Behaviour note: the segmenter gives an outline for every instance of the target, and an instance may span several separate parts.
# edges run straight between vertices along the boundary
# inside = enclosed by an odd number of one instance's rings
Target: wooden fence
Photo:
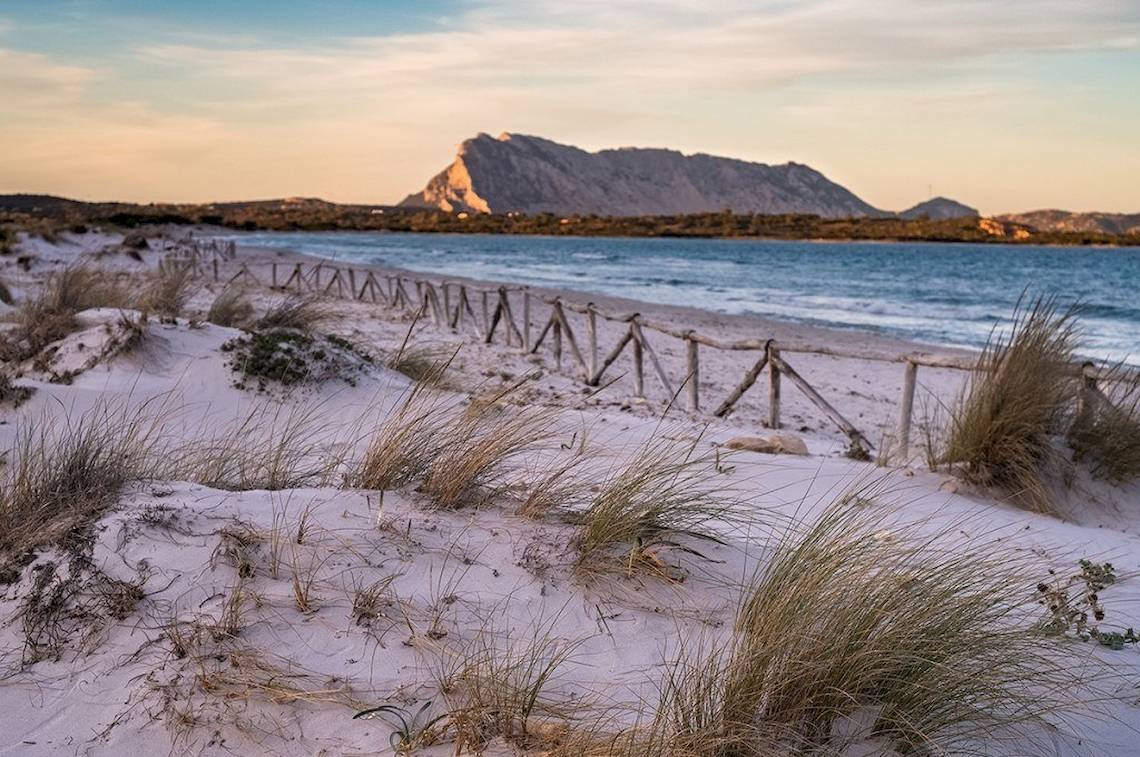
[[[676,402],[683,394],[685,407],[695,415],[706,411],[700,385],[701,348],[755,353],[755,360],[729,394],[716,403],[711,416],[726,417],[767,370],[767,427],[781,428],[781,394],[785,378],[849,439],[849,453],[856,457],[868,454],[875,446],[788,361],[789,354],[812,354],[900,364],[903,374],[896,432],[891,456],[904,461],[909,457],[915,395],[920,367],[971,371],[976,368],[976,358],[912,354],[888,357],[814,345],[763,339],[722,340],[690,329],[682,329],[635,313],[610,313],[593,305],[541,294],[522,286],[481,287],[468,282],[414,277],[404,274],[384,274],[327,263],[272,263],[259,277],[243,262],[235,273],[221,276],[218,261],[233,258],[232,246],[226,255],[211,254],[212,279],[229,283],[244,281],[281,290],[314,293],[376,303],[429,319],[435,326],[468,335],[490,345],[500,335],[505,344],[532,355],[547,347],[559,372],[567,358],[580,380],[597,388],[623,352],[630,351],[634,397],[645,399],[645,359],[666,396]],[[1083,378],[1082,408],[1110,402],[1098,382],[1140,379],[1140,372],[1100,368],[1088,363],[1073,366],[1074,374]],[[681,376],[669,375],[646,332],[657,338],[679,340],[684,344],[685,370]],[[598,319],[621,325],[619,338],[605,350],[598,340]],[[204,274],[204,266],[190,262],[196,272]]]

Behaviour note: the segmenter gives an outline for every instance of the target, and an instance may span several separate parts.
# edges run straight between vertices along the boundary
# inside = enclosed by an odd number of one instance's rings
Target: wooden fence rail
[[[977,367],[976,358],[914,354],[887,356],[771,339],[724,340],[631,313],[606,312],[590,302],[578,303],[517,286],[481,287],[468,282],[442,279],[414,278],[405,274],[385,274],[328,263],[291,263],[282,272],[280,263],[270,263],[269,285],[280,290],[312,293],[368,301],[428,318],[436,327],[474,336],[485,344],[492,344],[500,333],[504,343],[532,355],[547,346],[560,372],[568,349],[571,370],[588,386],[597,387],[627,349],[632,363],[633,396],[644,399],[645,357],[665,397],[674,403],[684,391],[686,408],[693,413],[702,412],[700,348],[758,353],[758,357],[731,392],[713,410],[713,417],[726,417],[764,372],[768,371],[767,427],[781,428],[781,390],[784,377],[849,439],[851,453],[866,454],[874,448],[869,439],[788,362],[788,354],[810,354],[902,364],[903,378],[893,455],[902,460],[909,456],[914,402],[920,367],[973,371]],[[1109,402],[1097,382],[1140,379],[1140,371],[1102,368],[1086,363],[1073,366],[1074,376],[1083,377],[1084,402]],[[646,332],[682,341],[684,348],[685,375],[670,377]],[[625,325],[615,343],[604,352],[599,342],[598,319]],[[244,262],[225,283],[249,282],[263,284]],[[204,274],[192,247],[190,254],[180,250],[176,258],[191,261],[191,271]],[[214,281],[221,281],[216,256],[208,248],[199,254],[212,256]],[[536,305],[548,307],[548,315],[535,321]],[[576,324],[568,313],[582,317]]]

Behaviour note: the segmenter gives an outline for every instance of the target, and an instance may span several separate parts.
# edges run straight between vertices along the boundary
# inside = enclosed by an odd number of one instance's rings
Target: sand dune
[[[487,345],[380,304],[337,300],[302,349],[308,361],[335,367],[288,385],[243,374],[245,331],[203,320],[223,285],[205,276],[178,318],[141,317],[132,307],[82,311],[77,329],[34,358],[5,366],[18,385],[36,390],[20,407],[3,406],[0,443],[17,449],[27,429],[65,436],[84,419],[110,424],[144,416],[153,425],[147,474],[125,484],[109,507],[71,534],[4,557],[0,666],[4,754],[370,754],[395,752],[402,734],[425,754],[588,753],[574,733],[628,734],[651,719],[666,660],[702,645],[730,649],[744,586],[847,492],[876,549],[922,542],[915,565],[950,553],[1023,565],[1027,582],[1010,595],[1027,613],[1003,618],[1028,628],[1049,616],[1036,602],[1037,581],[1051,586],[1081,572],[1078,559],[1112,563],[1120,580],[1101,591],[1105,632],[1136,626],[1140,595],[1131,577],[1140,565],[1140,487],[1108,485],[1082,470],[1055,491],[1060,517],[1035,514],[924,465],[921,453],[884,467],[843,457],[846,439],[791,386],[785,391],[785,430],[804,438],[809,456],[729,452],[720,445],[734,437],[765,435],[766,395],[757,389],[725,420],[684,412],[647,376],[647,401],[631,401],[628,369],[596,394],[554,366],[549,351],[531,357],[502,344]],[[931,740],[990,754],[1126,754],[1133,749],[1139,667],[1134,650],[1042,635],[1024,649],[1048,651],[1075,688],[1057,693],[1040,677],[1041,697],[1064,693],[1063,707],[1021,728],[980,730],[953,740],[950,725]],[[647,505],[668,499],[678,475],[693,476],[683,499],[710,505],[689,528],[646,530],[648,542],[609,544],[590,560],[583,559],[584,515],[629,472],[651,468],[646,449],[685,463],[648,487]],[[804,354],[794,364],[876,444],[894,427],[903,374],[899,363]],[[116,234],[22,241],[34,261],[27,272],[6,261],[0,274],[19,299],[31,298],[49,275],[79,261],[124,273],[134,289],[178,244],[156,238],[138,260],[119,251]],[[764,336],[885,355],[920,349],[892,339],[594,297],[600,307],[629,308],[728,339]],[[426,469],[383,491],[353,484],[381,428],[401,419],[448,449],[427,455]],[[873,727],[890,698],[885,689],[858,692],[814,743],[838,755],[896,754],[902,747]],[[503,716],[505,705],[473,707],[472,687],[494,671],[487,652],[506,669],[537,659],[553,671],[525,716]],[[431,476],[461,476],[511,423],[527,424],[528,443],[503,452],[445,507]],[[702,391],[727,395],[749,365],[749,356],[708,351],[702,364]],[[419,355],[453,356],[439,384],[423,388],[389,366],[408,342]],[[964,377],[961,371],[930,369],[922,372],[920,408],[950,402]],[[241,248],[218,266],[223,282],[245,265],[260,272],[298,257]],[[808,609],[786,641],[793,650],[823,622]],[[260,315],[283,295],[254,287],[245,294]],[[663,340],[658,351],[670,370],[680,370],[684,349]],[[662,746],[635,751],[614,748],[596,754],[680,754]],[[616,326],[602,322],[600,343],[616,341]],[[354,713],[383,705],[374,717],[353,719]],[[945,667],[980,662],[964,653]]]

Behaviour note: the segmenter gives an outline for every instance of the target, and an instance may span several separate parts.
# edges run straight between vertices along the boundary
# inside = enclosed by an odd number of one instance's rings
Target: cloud
[[[924,187],[936,169],[927,155],[920,175],[895,148],[909,123],[977,151],[993,150],[991,171],[1000,175],[1003,129],[1013,136],[1031,115],[1053,115],[1040,104],[1058,100],[1046,80],[1037,88],[1031,80],[1059,60],[1101,52],[1134,57],[1140,49],[1140,5],[1129,0],[833,0],[483,0],[428,31],[348,38],[307,38],[286,44],[246,35],[212,35],[205,29],[140,28],[97,69],[68,65],[43,56],[0,50],[0,113],[17,114],[25,127],[34,114],[57,121],[48,131],[0,126],[4,140],[63,169],[72,131],[75,154],[92,169],[91,182],[131,183],[123,197],[215,198],[222,187],[239,195],[322,194],[335,199],[396,200],[445,164],[455,143],[477,131],[529,131],[591,147],[625,144],[661,145],[777,162],[792,158],[817,165],[879,205],[910,204],[909,187],[883,197],[884,175]],[[1075,131],[1055,148],[1075,157],[1102,154],[1116,143]],[[946,159],[943,171],[986,188],[997,183],[969,174],[960,159]],[[1041,118],[1039,141],[1064,130]],[[117,174],[100,153],[131,166]],[[178,170],[177,156],[195,154],[192,166]],[[31,160],[24,160],[21,176],[35,175]],[[1052,186],[1081,186],[1062,177]],[[9,172],[23,159],[9,157]],[[985,199],[963,197],[984,208]]]
[[[0,48],[0,110],[13,105],[25,106],[30,104],[72,99],[82,94],[88,85],[99,77],[98,72],[90,68],[58,63],[43,55]]]

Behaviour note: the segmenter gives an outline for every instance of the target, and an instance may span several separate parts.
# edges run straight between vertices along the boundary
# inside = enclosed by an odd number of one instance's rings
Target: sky
[[[480,132],[535,134],[592,150],[620,146],[666,147],[771,163],[806,162],[879,208],[899,210],[935,195],[950,196],[990,214],[1045,208],[1140,213],[1140,0],[475,0],[194,0],[0,0],[0,192],[36,192],[93,200],[192,202],[306,196],[345,202],[397,202],[451,162],[458,143]]]

